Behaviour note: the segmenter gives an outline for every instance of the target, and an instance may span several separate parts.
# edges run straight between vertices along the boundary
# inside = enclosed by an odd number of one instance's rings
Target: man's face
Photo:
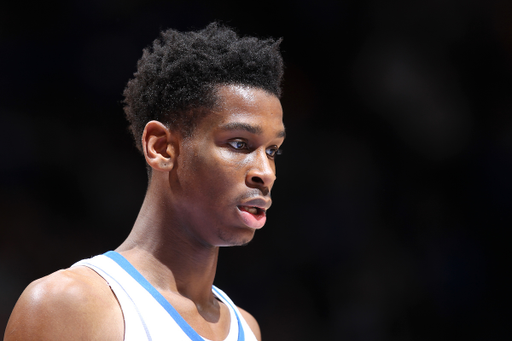
[[[282,120],[282,108],[278,98],[260,89],[240,86],[229,85],[219,87],[218,93],[220,106],[201,120],[191,137],[182,141],[175,171],[170,174],[171,185],[174,201],[178,208],[176,212],[179,223],[197,238],[203,244],[214,246],[240,245],[249,242],[257,229],[262,228],[266,220],[265,212],[271,205],[270,192],[276,177],[275,159],[278,149],[284,141],[284,126]]]

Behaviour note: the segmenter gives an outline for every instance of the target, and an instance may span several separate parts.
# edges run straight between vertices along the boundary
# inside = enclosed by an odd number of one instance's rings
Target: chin
[[[243,229],[243,233],[231,233],[224,231],[220,231],[218,236],[220,240],[220,246],[224,247],[235,246],[242,246],[247,245],[253,238],[256,230],[250,229]]]

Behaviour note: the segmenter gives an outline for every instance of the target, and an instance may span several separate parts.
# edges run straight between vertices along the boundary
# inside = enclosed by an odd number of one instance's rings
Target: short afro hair
[[[156,39],[151,46],[143,50],[143,56],[138,62],[134,78],[129,81],[124,91],[124,108],[137,148],[142,152],[141,137],[146,124],[152,120],[157,120],[186,137],[191,136],[198,120],[213,109],[217,102],[217,86],[222,85],[240,85],[259,88],[280,98],[283,72],[283,63],[279,47],[281,40],[267,39],[260,39],[253,37],[240,37],[231,29],[214,21],[202,30],[191,32],[181,32],[171,29],[161,32],[160,38]]]

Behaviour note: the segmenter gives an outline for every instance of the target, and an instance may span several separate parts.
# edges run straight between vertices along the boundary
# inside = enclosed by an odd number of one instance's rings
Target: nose
[[[258,188],[263,191],[266,196],[272,187],[275,180],[276,180],[275,167],[272,161],[268,157],[264,149],[262,152],[258,152],[254,159],[248,172],[246,176],[246,183],[248,187],[254,188]]]

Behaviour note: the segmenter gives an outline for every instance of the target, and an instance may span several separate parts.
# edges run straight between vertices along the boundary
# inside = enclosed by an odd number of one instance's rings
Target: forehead
[[[245,126],[246,128],[250,126],[254,128],[251,132],[259,134],[263,133],[284,136],[283,114],[281,104],[279,100],[276,96],[258,88],[236,85],[224,85],[218,87],[217,94],[218,101],[216,106],[212,113],[206,117],[200,125],[204,129],[212,129],[233,128]]]

